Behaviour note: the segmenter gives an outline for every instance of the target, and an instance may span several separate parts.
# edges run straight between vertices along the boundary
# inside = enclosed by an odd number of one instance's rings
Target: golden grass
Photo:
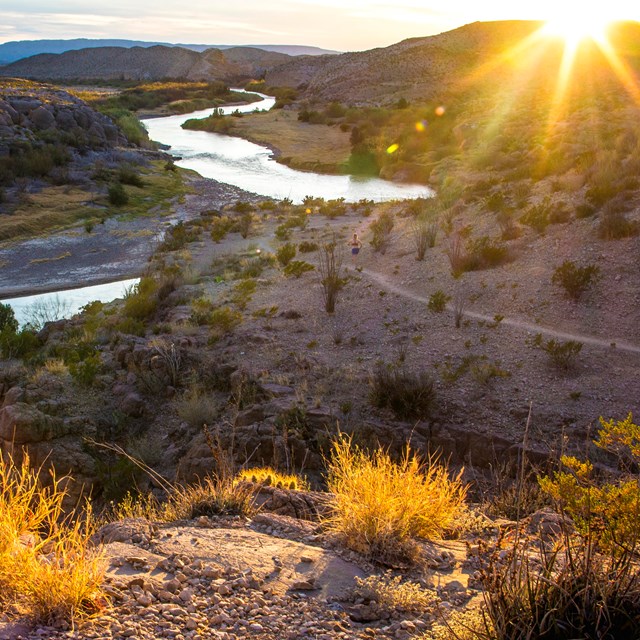
[[[425,463],[407,447],[400,462],[394,462],[386,450],[378,449],[370,455],[354,444],[351,437],[343,437],[334,443],[331,458],[327,461],[329,490],[335,495],[332,514],[327,521],[328,528],[338,534],[349,548],[381,561],[407,560],[411,558],[415,538],[439,538],[445,530],[454,528],[455,521],[464,510],[466,489],[458,476],[450,478],[447,469],[429,458]]]
[[[94,614],[105,605],[105,601],[100,589],[106,568],[102,555],[90,545],[89,539],[94,530],[91,510],[72,518],[63,514],[63,501],[67,495],[63,480],[52,476],[50,487],[43,487],[38,478],[40,470],[31,469],[26,453],[21,464],[17,465],[11,457],[0,456],[0,590],[3,607],[17,607],[36,620],[45,623],[69,622],[79,617]]]
[[[236,481],[241,481],[250,482],[266,486],[271,486],[293,490],[308,490],[309,486],[306,480],[300,476],[293,474],[288,474],[277,471],[270,467],[261,467],[241,470],[236,477]]]

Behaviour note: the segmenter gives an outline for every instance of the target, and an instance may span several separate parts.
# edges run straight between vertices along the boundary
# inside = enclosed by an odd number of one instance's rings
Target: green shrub
[[[145,276],[135,285],[125,297],[123,308],[123,315],[129,318],[142,321],[147,320],[153,316],[157,310],[158,302],[157,292],[158,290],[158,283],[151,277]]]
[[[312,270],[314,270],[314,266],[307,262],[298,260],[294,260],[287,265],[283,270],[284,275],[288,277],[295,276],[293,277],[299,278],[303,274]]]
[[[211,312],[208,324],[212,328],[213,337],[217,338],[232,332],[235,327],[242,322],[242,316],[240,312],[235,311],[228,307],[220,307],[215,309]]]
[[[232,301],[241,309],[245,309],[257,287],[257,282],[252,279],[246,279],[237,283],[233,290]]]
[[[468,242],[466,248],[466,254],[463,263],[463,271],[469,271],[483,270],[496,267],[511,261],[512,257],[508,247],[501,243],[486,236]]]
[[[543,349],[548,355],[551,363],[559,369],[566,370],[570,369],[574,364],[577,357],[581,351],[583,344],[579,342],[571,340],[562,342],[551,339],[544,344]]]
[[[427,304],[429,310],[437,313],[441,313],[445,310],[447,302],[452,298],[445,294],[442,290],[438,290],[430,296],[429,300]]]
[[[415,373],[384,365],[380,365],[376,369],[370,380],[370,399],[373,405],[379,408],[389,408],[399,419],[423,419],[429,416],[435,404],[435,392],[433,380],[426,372],[419,372]]]
[[[18,332],[8,325],[3,328],[0,332],[0,351],[4,359],[17,358],[27,360],[36,354],[42,344],[35,331],[28,327],[22,329]]]
[[[129,167],[120,167],[118,174],[118,179],[120,183],[133,186],[140,188],[144,188],[145,184],[141,176]]]
[[[298,244],[298,251],[301,253],[308,253],[312,252],[317,251],[319,247],[317,243],[308,241],[304,241]]]
[[[586,290],[590,288],[600,278],[600,270],[598,266],[594,265],[579,267],[573,262],[567,260],[560,266],[555,269],[552,278],[552,283],[563,288],[569,297],[577,301]]]
[[[91,386],[94,382],[96,377],[102,368],[102,364],[100,354],[96,352],[81,360],[69,363],[69,372],[75,381],[84,386]]]
[[[289,263],[296,255],[296,246],[291,243],[286,243],[277,249],[276,253],[276,257],[279,263],[282,267],[286,267]]]
[[[18,329],[18,323],[15,317],[15,314],[12,307],[8,304],[0,303],[0,332],[6,329],[10,332],[16,332]]]
[[[389,243],[394,224],[393,214],[387,211],[386,211],[381,214],[377,220],[370,224],[370,228],[373,233],[373,237],[370,243],[376,252],[385,253]]]
[[[220,216],[213,219],[211,223],[211,230],[210,234],[212,239],[217,243],[221,242],[233,227],[233,220],[226,216]]]
[[[122,184],[118,182],[113,184],[109,186],[108,191],[108,198],[111,205],[118,206],[123,206],[127,204],[129,200],[129,198]]]
[[[637,236],[640,230],[640,227],[636,221],[630,221],[622,211],[612,211],[603,213],[600,219],[598,231],[600,237],[606,240],[611,240]]]

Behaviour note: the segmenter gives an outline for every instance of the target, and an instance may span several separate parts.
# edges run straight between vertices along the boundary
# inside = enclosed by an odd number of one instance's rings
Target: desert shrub
[[[414,538],[430,538],[440,536],[447,529],[454,526],[455,519],[464,508],[465,489],[460,480],[460,475],[451,479],[445,467],[437,465],[433,458],[424,462],[409,450],[407,446],[399,462],[394,462],[388,452],[380,449],[368,454],[353,443],[351,438],[343,437],[334,443],[327,464],[327,483],[329,491],[334,494],[333,511],[327,525],[342,538],[347,547],[381,562],[411,559]]]
[[[341,276],[340,272],[342,267],[343,253],[340,249],[337,243],[337,239],[334,235],[332,242],[326,243],[321,247],[318,266],[320,277],[320,281],[322,286],[326,313],[334,313],[338,293],[343,288],[345,281]]]
[[[511,376],[510,372],[502,368],[501,367],[499,362],[493,362],[482,360],[472,364],[470,368],[470,372],[474,380],[479,383],[485,385],[495,378],[507,378]]]
[[[508,247],[486,236],[467,242],[465,256],[462,262],[463,271],[472,271],[493,268],[509,262],[512,258]]]
[[[569,297],[575,300],[579,299],[585,291],[591,287],[600,278],[600,268],[596,265],[589,265],[581,267],[577,266],[574,262],[567,260],[560,266],[555,269],[552,278],[552,283],[563,288]]]
[[[211,315],[215,307],[212,301],[207,298],[202,296],[191,301],[191,311],[190,320],[195,324],[200,326],[209,324],[211,319]]]
[[[276,257],[279,263],[282,267],[286,267],[289,263],[296,255],[296,246],[291,243],[287,243],[279,247],[276,251]]]
[[[370,242],[376,252],[385,253],[390,241],[392,231],[394,227],[393,213],[386,211],[381,214],[377,220],[370,224],[370,229],[374,235]]]
[[[41,469],[31,467],[29,458],[26,454],[19,465],[9,456],[0,456],[0,584],[4,604],[21,610],[40,623],[48,624],[57,622],[70,623],[81,617],[94,614],[101,609],[105,598],[100,589],[107,566],[101,554],[89,541],[94,529],[90,509],[83,515],[74,513],[64,516],[62,505],[67,495],[67,483],[53,476],[46,488],[42,486],[39,479]]]
[[[437,224],[433,223],[421,218],[418,218],[412,222],[411,229],[416,249],[416,259],[420,261],[424,260],[427,248],[431,248],[435,246],[437,234]]]
[[[376,602],[379,611],[391,617],[398,612],[409,613],[424,615],[425,612],[437,610],[439,600],[434,589],[426,589],[418,583],[407,580],[403,580],[402,576],[393,576],[388,573],[382,576],[372,575],[363,579],[355,576],[356,585],[353,590],[354,597],[363,599],[365,603]]]
[[[449,260],[451,271],[454,278],[458,278],[464,272],[467,259],[467,255],[463,240],[459,234],[453,234],[449,240],[449,245],[446,250],[446,254]]]
[[[279,240],[284,241],[288,240],[291,236],[292,232],[292,227],[284,223],[277,226],[274,232],[275,237]]]
[[[247,211],[240,216],[237,220],[233,228],[238,231],[243,239],[246,239],[249,235],[251,227],[253,220],[253,216],[251,211]]]
[[[287,265],[283,270],[284,275],[288,277],[292,276],[298,278],[305,273],[315,269],[315,267],[309,263],[305,261],[298,260],[294,260]]]
[[[115,206],[123,206],[127,204],[129,200],[129,198],[122,184],[119,182],[113,184],[109,186],[108,191],[108,197],[109,203]]]
[[[341,198],[337,199],[333,199],[323,203],[320,207],[320,214],[324,215],[329,218],[332,219],[346,214],[347,209],[344,203],[345,198]]]
[[[598,233],[601,238],[608,240],[619,239],[638,235],[640,228],[637,222],[629,220],[623,212],[613,210],[608,212],[603,212],[599,222]]]
[[[241,323],[242,319],[241,313],[228,307],[220,307],[213,310],[210,315],[208,323],[212,330],[213,336],[215,338],[231,333],[236,326]]]
[[[220,216],[214,218],[211,223],[211,229],[210,234],[212,239],[217,243],[221,242],[233,227],[233,220],[226,216]]]
[[[433,380],[426,372],[419,372],[415,373],[384,365],[379,365],[372,376],[370,382],[370,399],[373,405],[379,408],[389,408],[399,419],[424,418],[429,415],[435,404],[435,392]]]
[[[520,222],[525,225],[529,226],[539,233],[544,233],[547,227],[551,223],[550,219],[550,215],[553,209],[549,199],[545,199],[542,203],[530,206],[526,212],[520,217]]]
[[[444,311],[446,307],[447,302],[452,298],[445,294],[442,290],[438,290],[431,295],[427,304],[428,309],[433,312],[440,313]]]
[[[27,360],[36,354],[42,344],[35,331],[27,326],[18,331],[13,330],[11,327],[7,326],[0,332],[0,352],[5,359],[18,358],[23,360]]]
[[[158,289],[158,283],[151,277],[145,276],[135,285],[130,290],[125,297],[123,308],[123,315],[134,320],[144,321],[152,317],[155,313],[157,309],[158,303],[157,293]]]
[[[211,425],[217,419],[219,412],[219,407],[214,397],[209,393],[204,392],[196,385],[192,385],[175,403],[176,411],[179,417],[193,428],[201,429],[205,425]]]
[[[78,361],[68,363],[69,368],[69,372],[75,381],[84,386],[91,386],[94,382],[96,377],[100,372],[102,368],[102,362],[99,353],[95,352]]]
[[[252,295],[255,293],[257,286],[256,280],[250,279],[244,279],[237,283],[234,288],[232,294],[232,300],[240,309],[244,310],[251,299]]]
[[[582,219],[592,217],[596,212],[596,208],[589,204],[585,203],[577,206],[575,211],[576,219]]]
[[[270,486],[292,490],[300,490],[304,491],[309,489],[309,485],[305,479],[298,475],[277,471],[270,467],[245,468],[239,472],[236,477],[236,481],[245,482],[249,482],[265,486]]]
[[[310,253],[318,250],[319,246],[314,242],[304,241],[298,244],[298,251],[301,253]]]
[[[542,347],[549,357],[550,362],[557,368],[565,371],[569,369],[574,365],[578,355],[581,351],[583,345],[579,342],[571,340],[562,342],[551,339],[546,342]]]
[[[496,215],[496,219],[500,228],[502,240],[511,240],[517,238],[520,233],[518,226],[516,224],[513,211],[507,209],[499,211]]]
[[[118,174],[118,181],[123,184],[134,186],[140,188],[144,188],[145,184],[141,176],[135,172],[131,167],[124,166],[119,169]]]
[[[240,213],[247,213],[252,211],[254,206],[250,203],[245,201],[236,201],[235,205],[233,206],[234,210]]]
[[[5,329],[10,332],[16,332],[18,329],[18,323],[15,317],[15,314],[12,307],[8,304],[0,303],[0,332],[4,331]]]
[[[519,539],[514,547],[504,550],[496,548],[479,574],[484,594],[483,625],[472,637],[511,640],[539,639],[562,640],[568,638],[611,639],[635,637],[640,620],[640,579],[634,559],[628,554],[622,557],[599,552],[593,542],[583,537],[571,539],[567,536],[554,545],[538,545],[537,553],[532,550],[529,543]]]
[[[159,248],[162,251],[176,251],[185,247],[187,243],[195,241],[198,237],[200,233],[200,230],[196,228],[189,228],[181,220],[179,222],[166,231],[164,237],[163,241]]]

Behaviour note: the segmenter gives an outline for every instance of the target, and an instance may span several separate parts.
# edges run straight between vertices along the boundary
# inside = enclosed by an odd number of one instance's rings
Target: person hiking
[[[348,245],[351,247],[352,263],[355,264],[356,258],[359,253],[361,246],[362,248],[362,243],[359,238],[357,233],[355,231],[351,240]]]

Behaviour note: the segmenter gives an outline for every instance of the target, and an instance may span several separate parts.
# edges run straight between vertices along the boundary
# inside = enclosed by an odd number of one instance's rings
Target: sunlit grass
[[[459,476],[451,478],[446,468],[432,459],[424,462],[407,448],[399,462],[394,462],[387,451],[379,449],[369,454],[353,443],[352,438],[344,437],[334,443],[330,458],[327,462],[328,474],[327,482],[329,491],[334,494],[333,512],[327,523],[329,528],[340,536],[349,548],[378,560],[407,559],[413,554],[413,538],[438,538],[446,530],[455,526],[455,519],[464,511],[466,490]]]
[[[90,544],[89,539],[93,531],[93,520],[90,510],[82,514],[64,515],[63,502],[67,495],[63,480],[52,477],[49,486],[43,488],[38,477],[41,470],[30,468],[29,458],[25,455],[21,464],[17,464],[8,456],[0,456],[0,590],[2,607],[14,606],[43,623],[69,622],[79,617],[96,613],[106,604],[100,589],[106,569],[101,553]]]

